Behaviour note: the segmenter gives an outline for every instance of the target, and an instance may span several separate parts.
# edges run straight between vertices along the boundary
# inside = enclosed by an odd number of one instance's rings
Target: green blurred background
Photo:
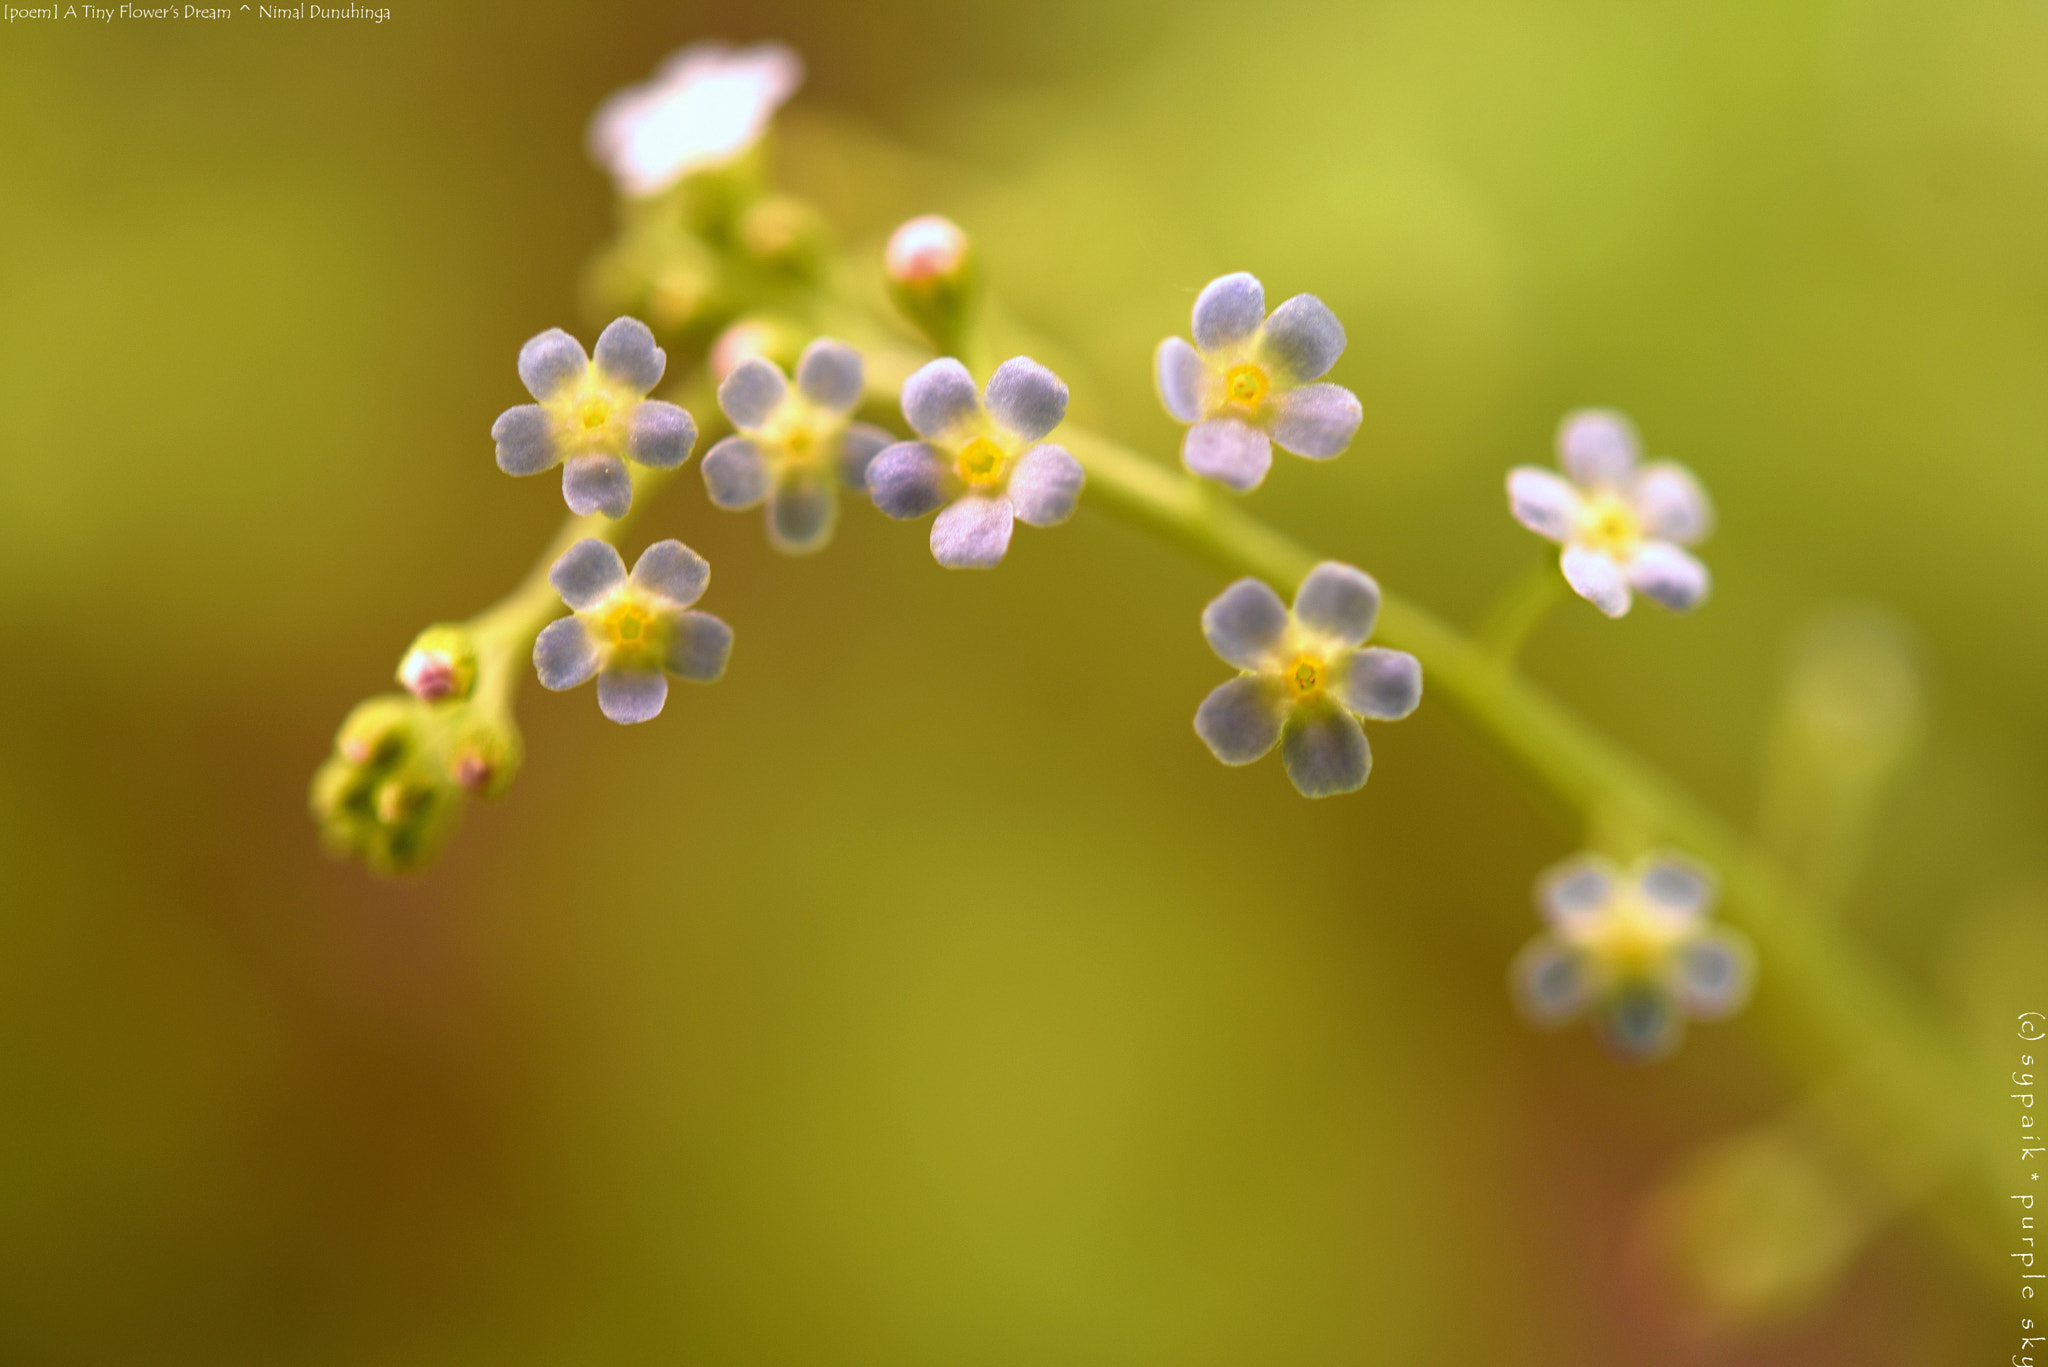
[[[1915,633],[1933,712],[1848,906],[1849,928],[1974,1046],[1996,1103],[2014,1002],[2041,986],[2048,537],[2048,9],[2038,0],[1740,0],[1719,4],[1407,0],[1313,7],[1135,3],[448,7],[394,0],[389,24],[10,24],[0,43],[0,1135],[0,1360],[15,1363],[1892,1363],[2004,1360],[2019,1304],[1916,1213],[1882,1214],[1846,1273],[1777,1322],[1702,1333],[1640,1253],[1651,1194],[1701,1146],[1775,1120],[1809,1093],[1765,1039],[1797,1025],[1766,964],[1756,1007],[1651,1069],[1618,1066],[1582,1030],[1539,1036],[1513,1017],[1504,968],[1534,927],[1529,880],[1577,840],[1443,708],[1373,732],[1377,772],[1360,797],[1304,804],[1274,763],[1223,770],[1190,733],[1193,707],[1222,675],[1195,623],[1222,578],[1089,509],[985,576],[939,573],[915,530],[853,508],[826,558],[789,562],[682,479],[634,536],[681,535],[717,566],[707,606],[737,626],[732,672],[642,729],[605,724],[589,691],[523,698],[530,761],[511,796],[475,810],[439,868],[397,883],[324,858],[303,809],[306,780],[350,704],[380,688],[415,629],[484,606],[524,570],[562,512],[550,484],[503,479],[488,442],[523,338],[578,315],[578,268],[611,229],[610,189],[581,151],[590,109],[695,37],[788,39],[812,71],[779,139],[781,165],[856,241],[934,209],[969,225],[1009,306],[1056,342],[1078,416],[1171,460],[1147,362],[1207,278],[1237,268],[1332,303],[1352,341],[1334,376],[1365,400],[1361,439],[1332,467],[1280,460],[1258,509],[1455,619],[1471,622],[1538,554],[1503,509],[1502,468],[1544,458],[1560,411],[1618,404],[1717,495],[1716,600],[1693,620],[1561,609],[1529,651],[1530,672],[1736,819],[1752,814],[1789,639],[1814,613],[1848,598],[1889,604]]]

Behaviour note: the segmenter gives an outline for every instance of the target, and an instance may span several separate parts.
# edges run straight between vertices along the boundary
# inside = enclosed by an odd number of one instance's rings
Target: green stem
[[[1612,812],[1616,820],[1681,848],[1721,870],[1731,902],[1759,944],[1770,983],[1796,984],[1804,992],[1789,1048],[1802,1072],[1830,1071],[1855,1058],[1883,1091],[1900,1129],[1866,1141],[1896,1145],[1895,1158],[1938,1172],[1977,1150],[1966,1118],[1975,1114],[1952,1047],[1941,1042],[1904,990],[1785,887],[1771,863],[1730,827],[1644,763],[1586,725],[1546,692],[1505,666],[1500,656],[1399,595],[1385,593],[1376,638],[1414,654],[1424,663],[1427,697],[1448,701],[1492,738],[1500,748],[1581,813]],[[1289,593],[1321,556],[1247,514],[1236,501],[1100,436],[1067,428],[1060,438],[1088,471],[1087,503],[1114,511],[1231,572],[1256,576]]]
[[[1531,568],[1500,600],[1476,629],[1474,636],[1481,649],[1502,669],[1511,667],[1526,639],[1562,598],[1564,582],[1558,567],[1550,557],[1546,557]]]

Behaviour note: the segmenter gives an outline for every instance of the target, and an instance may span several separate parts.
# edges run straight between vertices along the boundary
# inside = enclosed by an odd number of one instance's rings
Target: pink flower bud
[[[958,274],[964,266],[968,250],[967,236],[954,222],[939,216],[924,216],[904,222],[891,236],[885,252],[885,268],[891,279],[904,284],[915,284],[942,279]]]

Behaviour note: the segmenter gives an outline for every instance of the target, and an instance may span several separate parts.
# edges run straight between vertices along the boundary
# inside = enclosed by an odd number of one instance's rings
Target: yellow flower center
[[[1324,662],[1316,656],[1305,653],[1299,656],[1284,676],[1291,699],[1302,700],[1312,697],[1320,691],[1327,679],[1327,668]]]
[[[961,478],[970,484],[987,485],[997,482],[1000,478],[1005,460],[1004,452],[998,444],[986,436],[973,438],[959,453],[957,467]]]
[[[1257,365],[1247,362],[1231,367],[1226,373],[1224,379],[1226,402],[1255,410],[1268,393],[1270,382],[1265,371]]]
[[[637,602],[623,601],[610,608],[605,614],[602,624],[607,638],[615,650],[632,651],[645,650],[651,643],[653,622],[651,614]]]
[[[576,416],[583,429],[591,431],[601,428],[610,420],[612,409],[610,402],[602,396],[593,396],[584,400],[577,409]]]
[[[1604,491],[1589,500],[1580,515],[1577,540],[1591,548],[1623,556],[1632,551],[1642,536],[1641,522],[1634,510],[1619,495]]]
[[[1583,929],[1582,941],[1612,979],[1642,979],[1655,977],[1686,932],[1684,927],[1650,908],[1634,896],[1625,894]]]

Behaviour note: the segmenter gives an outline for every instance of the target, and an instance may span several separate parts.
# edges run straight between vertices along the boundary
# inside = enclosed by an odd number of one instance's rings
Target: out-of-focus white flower
[[[658,194],[689,173],[729,161],[757,143],[772,116],[800,85],[804,74],[802,60],[786,45],[770,42],[737,49],[711,42],[691,45],[671,55],[648,83],[616,92],[596,111],[589,129],[591,156],[610,171],[623,193],[639,198]]]

